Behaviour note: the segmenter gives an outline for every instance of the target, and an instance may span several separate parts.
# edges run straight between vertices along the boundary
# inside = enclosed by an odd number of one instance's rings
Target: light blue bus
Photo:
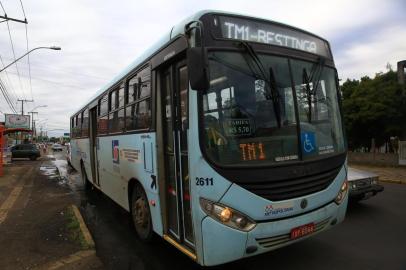
[[[76,170],[80,171],[85,185],[99,189],[132,215],[136,232],[141,240],[148,241],[155,235],[160,236],[201,265],[209,266],[221,264],[270,251],[296,242],[336,226],[344,219],[348,200],[347,183],[346,147],[343,132],[338,78],[329,44],[326,40],[308,32],[272,21],[216,11],[202,11],[174,26],[167,35],[103,88],[71,117],[71,163]]]

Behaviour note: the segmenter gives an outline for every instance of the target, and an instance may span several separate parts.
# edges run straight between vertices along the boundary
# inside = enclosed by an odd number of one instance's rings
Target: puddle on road
[[[49,178],[47,179],[56,180],[59,185],[67,185],[66,176],[61,175],[59,168],[56,166],[41,166],[40,169],[41,173],[46,176]]]
[[[45,155],[49,159],[49,163],[45,165],[40,167],[40,170],[43,175],[48,176],[49,179],[54,180],[60,185],[68,186],[72,191],[76,191],[82,188],[79,183],[77,174],[68,165],[66,159],[56,159],[54,155]]]
[[[53,177],[51,176],[59,176],[59,172],[57,167],[55,166],[42,166],[41,165],[40,170],[43,174],[44,175]]]
[[[48,153],[46,156],[45,154],[45,158],[46,160],[50,160],[55,161],[56,159],[54,155],[49,155]]]
[[[58,168],[59,172],[62,177],[67,177],[67,161],[65,160],[55,160],[51,162]]]

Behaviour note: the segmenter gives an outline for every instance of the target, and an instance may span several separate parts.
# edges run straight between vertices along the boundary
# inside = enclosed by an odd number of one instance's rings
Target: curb
[[[68,268],[68,269],[72,269],[73,265],[76,264],[80,263],[82,260],[96,255],[96,254],[95,250],[83,250],[85,251],[80,251],[78,252],[62,258],[56,261],[50,262],[38,267],[33,268],[36,270],[52,270]],[[77,270],[77,264],[74,269],[76,268]]]
[[[77,206],[75,205],[71,205],[71,207],[76,218],[79,223],[80,227],[80,229],[88,247],[90,248],[88,249],[94,249],[95,247],[95,243],[92,236],[89,231],[87,226]]]
[[[400,180],[394,180],[384,179],[386,180],[382,179],[379,179],[379,182],[391,183],[398,184],[406,184],[406,182],[404,182]]]

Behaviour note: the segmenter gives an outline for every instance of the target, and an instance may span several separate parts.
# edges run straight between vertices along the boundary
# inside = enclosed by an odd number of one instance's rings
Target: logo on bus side
[[[119,154],[119,141],[117,140],[112,140],[112,155],[113,163],[119,164],[120,159]]]

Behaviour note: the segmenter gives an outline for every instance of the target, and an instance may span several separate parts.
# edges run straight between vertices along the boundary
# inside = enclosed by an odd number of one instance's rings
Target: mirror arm
[[[204,29],[203,24],[200,20],[196,20],[190,22],[186,24],[184,29],[185,35],[185,36],[190,38],[190,34],[191,30],[196,29],[200,30],[199,31],[200,39],[200,46],[197,46],[197,42],[195,42],[194,46],[197,50],[201,49],[200,57],[201,57],[200,61],[203,65],[203,69],[202,71],[206,77],[207,79],[208,75],[208,67],[202,63],[206,63],[206,52],[203,44],[204,38]],[[189,48],[191,48],[190,44],[189,43]],[[194,25],[191,24],[196,24]]]

